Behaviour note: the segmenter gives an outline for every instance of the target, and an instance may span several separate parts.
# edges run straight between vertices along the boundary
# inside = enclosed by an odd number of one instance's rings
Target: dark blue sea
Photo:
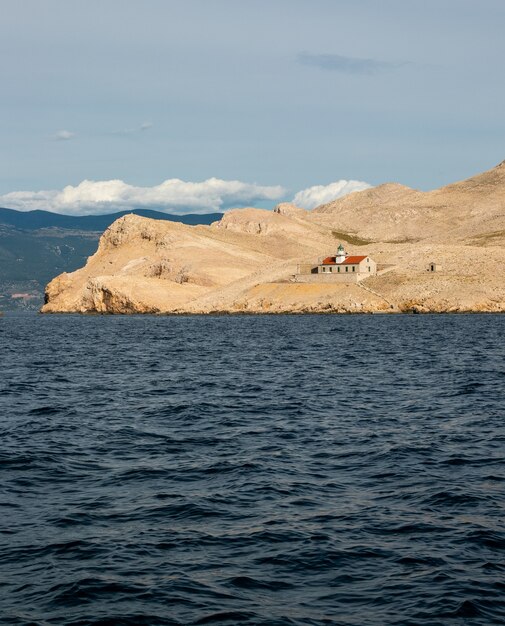
[[[12,314],[0,318],[0,623],[28,625],[124,625],[393,626],[484,625],[505,623],[505,315],[212,316],[48,316]]]

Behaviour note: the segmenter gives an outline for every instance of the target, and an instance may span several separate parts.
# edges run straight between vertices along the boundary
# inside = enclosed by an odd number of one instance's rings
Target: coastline
[[[238,311],[216,310],[203,312],[185,311],[155,312],[151,311],[141,312],[88,311],[43,311],[24,313],[28,314],[50,316],[64,315],[83,316],[91,316],[160,317],[225,317],[304,316],[366,316],[373,315],[388,316],[421,315],[425,316],[456,315],[505,315],[505,308],[501,310],[483,310],[475,309],[453,310],[418,310],[414,309],[373,311],[320,311],[312,310],[290,311]],[[17,312],[9,312],[9,314],[20,314]]]

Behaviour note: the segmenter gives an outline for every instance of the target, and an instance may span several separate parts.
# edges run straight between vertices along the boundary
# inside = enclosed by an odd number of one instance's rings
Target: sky
[[[492,167],[505,158],[505,0],[211,0],[0,0],[0,205],[25,210],[40,208],[71,214],[89,214],[134,207],[153,208],[176,213],[223,210],[235,206],[272,206],[277,202],[295,200],[307,209],[349,192],[390,181],[425,190],[436,188]]]

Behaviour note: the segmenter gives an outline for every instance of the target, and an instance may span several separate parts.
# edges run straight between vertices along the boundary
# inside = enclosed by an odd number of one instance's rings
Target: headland
[[[250,313],[505,312],[505,165],[505,161],[487,172],[433,191],[421,192],[393,182],[355,193],[308,211],[284,202],[271,211],[253,208],[231,210],[210,226],[193,226],[129,215],[119,218],[103,233],[96,253],[78,271],[59,275],[47,285],[43,313]],[[348,259],[362,259],[349,264],[348,279],[338,258],[340,244]],[[367,270],[369,262],[375,270]]]

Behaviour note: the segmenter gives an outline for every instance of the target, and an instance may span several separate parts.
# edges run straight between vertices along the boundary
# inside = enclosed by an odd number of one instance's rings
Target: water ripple
[[[431,626],[447,624],[505,624],[505,498],[505,441],[504,316],[375,316],[103,317],[6,315],[0,319],[0,600],[2,624],[85,626],[186,626],[196,624],[267,626]]]

